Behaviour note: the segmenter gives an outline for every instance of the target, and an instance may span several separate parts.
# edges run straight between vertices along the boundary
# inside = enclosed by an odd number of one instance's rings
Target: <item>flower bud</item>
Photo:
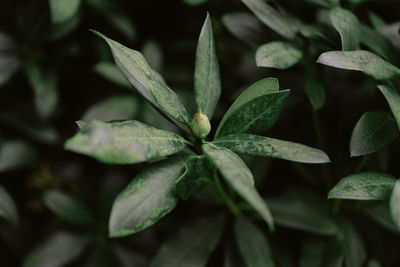
[[[205,114],[200,111],[194,114],[190,123],[190,127],[193,135],[198,138],[201,139],[205,139],[205,138],[209,133],[211,129],[211,126],[208,118]]]

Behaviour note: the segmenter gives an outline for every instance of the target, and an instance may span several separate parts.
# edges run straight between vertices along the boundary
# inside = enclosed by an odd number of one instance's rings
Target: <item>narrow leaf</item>
[[[134,87],[153,105],[158,109],[162,111],[170,117],[179,122],[188,125],[190,118],[185,108],[174,91],[171,90],[158,76],[151,68],[140,52],[128,48],[112,40],[98,32],[92,31],[97,35],[105,40],[111,48],[116,64]]]
[[[9,221],[9,222],[15,226],[17,225],[18,221],[18,217],[17,208],[12,198],[2,185],[0,185],[0,217],[2,217]]]
[[[390,86],[384,85],[378,85],[378,88],[384,96],[389,104],[397,124],[398,129],[400,130],[400,96],[399,91]]]
[[[95,120],[107,121],[120,120],[125,120],[132,119],[138,112],[139,106],[139,102],[137,98],[133,96],[129,95],[122,95],[110,97],[94,105],[87,110],[82,117],[82,120],[86,121]]]
[[[334,198],[344,199],[367,200],[385,200],[389,199],[392,189],[396,181],[396,179],[390,175],[385,173],[371,172],[363,172],[355,174],[342,178],[336,186],[329,191],[328,196],[329,199]]]
[[[43,197],[44,202],[47,207],[55,214],[62,219],[69,222],[76,224],[89,224],[94,222],[94,218],[89,210],[85,205],[75,198],[69,195],[57,190],[50,190],[45,193]]]
[[[289,90],[279,91],[279,87],[278,80],[274,78],[267,78],[253,84],[248,88],[238,97],[225,114],[220,123],[216,131],[215,137],[232,134],[249,132],[256,133],[263,133],[274,125],[277,120],[282,108],[285,99],[289,93]]]
[[[137,121],[112,122],[108,123],[94,120],[84,124],[84,127],[74,136],[66,141],[65,148],[68,150],[91,156],[102,162],[110,164],[133,164],[174,154],[184,149],[187,141],[175,133],[154,128]]]
[[[181,175],[184,170],[185,158],[175,158],[155,163],[151,165],[139,173],[124,190],[119,193],[114,202],[111,212],[109,224],[109,233],[110,237],[120,237],[133,234],[147,228],[155,223],[174,209],[178,201],[174,194],[173,189],[176,181]]]
[[[273,219],[267,205],[258,193],[254,185],[254,179],[251,172],[243,161],[234,153],[229,149],[215,145],[211,143],[207,143],[202,146],[203,152],[212,163],[219,170],[223,177],[230,186],[256,210],[267,223],[272,232],[274,229]]]
[[[280,14],[268,4],[261,0],[242,0],[243,3],[260,19],[263,23],[282,36],[289,39],[294,39],[296,35],[294,30],[293,30],[289,21],[285,17]]]
[[[63,23],[70,19],[78,12],[81,0],[49,0],[51,19],[52,23],[56,24],[60,23]]]
[[[307,95],[312,105],[314,111],[318,110],[324,106],[326,99],[326,93],[324,87],[319,83],[315,81],[309,80],[305,82],[305,92]]]
[[[398,229],[399,231],[400,229],[400,181],[398,180],[397,180],[394,185],[392,190],[389,203],[391,215],[394,222]]]
[[[384,147],[390,143],[399,136],[398,131],[391,115],[386,112],[365,112],[361,117],[355,126],[351,136],[350,146],[350,150],[351,156],[359,156],[369,154],[375,152]]]
[[[206,114],[210,121],[211,120],[218,102],[221,92],[221,87],[219,69],[218,61],[216,53],[211,20],[209,15],[207,12],[207,16],[202,28],[199,38],[197,46],[194,79],[194,93],[197,111],[201,111]]]
[[[264,233],[256,226],[252,222],[245,218],[240,218],[235,221],[234,230],[235,235],[238,246],[241,254],[245,262],[248,267],[272,267],[276,266],[273,259],[270,247]]]
[[[168,267],[172,266],[177,267],[181,266],[200,267],[205,266],[209,257],[219,242],[222,236],[225,219],[221,216],[211,218],[205,217],[197,221],[193,224],[182,228],[172,239],[163,244],[150,264],[150,267]]]
[[[372,53],[367,51],[361,50],[356,51],[334,51],[326,52],[320,55],[317,61],[319,63],[338,68],[350,70],[355,70],[364,72],[366,74],[371,76],[377,80],[387,80],[391,79],[395,77],[400,77],[400,69],[384,60]]]
[[[22,266],[25,267],[59,267],[64,266],[71,262],[79,256],[84,250],[87,243],[87,238],[63,232],[57,232],[51,236],[41,244],[28,254]]]
[[[109,62],[100,62],[96,64],[95,64],[93,68],[94,71],[105,78],[111,82],[123,87],[127,88],[131,88],[132,86],[131,85],[120,69],[113,64]]]
[[[360,37],[359,22],[357,18],[351,11],[338,7],[331,9],[329,14],[331,22],[334,27],[339,33],[341,37],[342,45],[342,50],[345,51],[351,50],[355,50],[359,47]]]
[[[230,135],[219,138],[213,141],[214,144],[226,147],[235,152],[250,155],[261,156],[284,159],[297,162],[310,163],[323,163],[330,162],[329,158],[326,153],[318,149],[312,148],[304,145],[282,140],[266,137],[248,134],[239,134],[235,135]]]
[[[258,67],[269,67],[279,69],[286,69],[291,67],[300,61],[302,57],[302,53],[300,50],[288,43],[275,41],[276,42],[271,42],[263,45],[258,48],[256,54],[256,63]]]

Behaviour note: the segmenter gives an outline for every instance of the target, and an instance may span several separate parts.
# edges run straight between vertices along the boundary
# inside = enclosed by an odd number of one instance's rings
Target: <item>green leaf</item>
[[[364,210],[366,215],[372,220],[380,226],[393,233],[398,234],[399,234],[398,228],[397,227],[394,223],[388,207],[387,203],[381,202],[380,204],[372,207],[369,206]]]
[[[30,164],[35,160],[36,154],[32,147],[24,142],[20,141],[7,141],[0,144],[0,173],[2,172],[11,170],[26,166]]]
[[[210,121],[211,120],[218,102],[221,92],[221,87],[219,69],[218,60],[216,54],[211,20],[209,15],[207,12],[207,16],[202,28],[199,38],[197,46],[194,80],[194,93],[197,111],[201,111],[206,114]]]
[[[209,0],[183,0],[184,3],[191,6],[196,6],[201,5],[207,2]]]
[[[136,32],[136,28],[128,16],[120,12],[110,12],[110,10],[106,8],[106,10],[104,10],[103,14],[109,22],[114,28],[116,30],[122,34],[130,41],[136,40],[135,39],[137,34]]]
[[[326,99],[326,93],[324,87],[319,83],[315,81],[309,80],[305,82],[305,92],[307,95],[312,105],[314,111],[318,110],[324,106]]]
[[[274,227],[273,219],[267,205],[258,193],[255,187],[253,175],[244,162],[235,153],[228,149],[223,147],[217,146],[211,143],[202,144],[202,150],[208,159],[220,172],[228,184],[244,199],[257,211],[269,226],[270,230],[273,231]]]
[[[52,23],[57,24],[65,22],[70,19],[78,12],[81,0],[49,0],[50,11],[51,19]]]
[[[396,181],[394,177],[390,175],[385,173],[371,172],[363,172],[348,176],[343,178],[329,191],[328,196],[329,199],[334,198],[344,199],[367,200],[385,200],[389,199],[392,189]]]
[[[174,91],[171,90],[158,76],[151,68],[140,52],[128,48],[112,40],[98,32],[92,31],[97,35],[105,40],[111,48],[116,64],[134,87],[153,105],[158,109],[162,111],[170,117],[181,123],[188,125],[190,120],[190,117],[185,108]]]
[[[291,67],[300,61],[302,57],[302,53],[300,50],[288,43],[276,41],[262,45],[258,48],[256,54],[256,63],[258,67],[269,67],[279,69],[286,69]]]
[[[90,224],[94,222],[94,219],[91,213],[87,207],[77,199],[69,195],[57,190],[50,190],[45,193],[43,197],[44,203],[53,213],[62,219],[68,222],[76,224]]]
[[[297,36],[291,25],[289,21],[285,17],[280,14],[268,4],[261,0],[241,0],[261,21],[270,28],[282,36],[289,39],[293,39]]]
[[[12,225],[16,226],[18,223],[18,217],[17,208],[12,198],[6,190],[1,184],[0,186],[0,217],[2,217],[9,221]]]
[[[204,175],[205,175],[203,157],[197,156],[192,156],[186,160],[185,165],[185,171],[179,179],[177,179],[175,189],[175,194],[184,200],[188,199],[199,191],[207,180]]]
[[[374,52],[381,56],[386,60],[392,64],[396,65],[397,59],[396,51],[390,41],[374,30],[365,25],[360,24],[360,28],[361,32],[360,39],[361,43],[363,44]]]
[[[367,267],[381,267],[382,265],[375,259],[370,259],[367,264]]]
[[[24,260],[23,267],[59,267],[64,266],[76,259],[83,252],[88,241],[86,237],[79,236],[68,233],[62,232],[57,232],[51,236],[32,251],[28,255]]]
[[[376,30],[386,25],[386,23],[380,16],[375,13],[371,11],[367,13],[371,24],[375,30]]]
[[[248,267],[272,267],[276,266],[273,259],[270,247],[266,238],[263,232],[250,221],[243,217],[236,220],[234,226],[234,231],[238,247],[241,254],[245,262]]]
[[[390,208],[390,212],[394,222],[398,229],[399,231],[400,229],[400,182],[398,179],[394,184],[391,194],[389,204]]]
[[[220,123],[216,131],[215,137],[232,134],[249,132],[256,133],[263,133],[274,125],[277,120],[282,108],[285,99],[291,90],[287,90],[279,91],[279,87],[278,80],[274,78],[267,78],[253,84],[248,88],[238,97],[225,114]]]
[[[339,33],[341,37],[342,45],[342,51],[355,50],[358,48],[360,41],[360,37],[359,22],[357,18],[353,13],[348,10],[338,7],[331,9],[329,14],[331,22],[334,27]]]
[[[143,55],[153,70],[160,71],[162,70],[163,64],[163,53],[161,48],[158,43],[152,40],[149,40],[143,45],[142,50]]]
[[[214,144],[224,146],[235,152],[249,155],[270,157],[283,159],[297,162],[310,163],[323,163],[330,162],[329,158],[326,153],[318,149],[312,148],[304,145],[282,140],[266,137],[248,134],[239,134],[235,135],[230,135],[219,138],[213,141]]]
[[[320,204],[322,200],[309,194],[309,192],[304,196],[299,194],[296,192],[291,194],[287,193],[278,198],[267,199],[266,201],[270,209],[276,224],[293,229],[321,235],[334,235],[338,233],[338,228],[328,213],[324,206]]]
[[[389,104],[397,124],[398,129],[400,130],[400,95],[398,91],[394,88],[390,86],[384,85],[378,85],[378,88],[384,96]]]
[[[129,95],[120,95],[116,96],[110,97],[94,105],[86,111],[84,115],[82,116],[82,120],[86,121],[95,120],[107,121],[120,120],[126,120],[131,119],[136,116],[138,112],[139,102],[137,98],[133,96]]]
[[[367,254],[365,246],[360,234],[354,226],[349,223],[345,222],[342,224],[343,230],[343,241],[345,260],[345,266],[358,267],[364,266],[364,264],[367,258]]]
[[[361,117],[355,126],[351,136],[350,146],[350,150],[351,156],[359,156],[369,154],[375,152],[389,144],[399,136],[398,131],[391,115],[386,112],[365,112]]]
[[[180,266],[184,267],[188,266],[193,267],[201,267],[206,265],[209,257],[221,239],[225,222],[224,217],[220,216],[215,217],[204,217],[190,225],[182,228],[173,238],[162,245],[150,264],[150,267],[168,267],[172,266],[176,267]]]
[[[94,120],[87,123],[84,126],[76,135],[66,141],[65,145],[65,149],[79,153],[91,156],[102,162],[110,164],[133,164],[174,154],[184,149],[186,146],[187,141],[175,133],[154,128],[137,121],[110,122],[108,123]]]
[[[132,87],[128,80],[127,79],[120,70],[120,69],[113,64],[109,62],[103,61],[105,62],[100,62],[94,65],[94,71],[105,78],[111,82],[123,87],[127,88],[131,88]]]
[[[178,201],[174,194],[174,186],[177,179],[181,176],[185,166],[185,158],[175,158],[155,163],[151,165],[142,171],[119,193],[114,202],[111,212],[109,223],[109,233],[110,237],[121,237],[136,233],[151,226],[174,209]]]
[[[11,39],[11,37],[1,32],[0,33],[0,86],[1,86],[8,81],[15,72],[19,69],[20,65],[20,60],[18,57],[17,53],[14,52],[16,46],[15,42]]]
[[[356,51],[334,51],[326,52],[320,55],[317,61],[319,63],[338,68],[350,70],[355,70],[364,72],[366,74],[371,76],[377,80],[387,80],[391,79],[395,77],[400,77],[400,69],[384,60],[372,53],[367,51],[361,50]]]

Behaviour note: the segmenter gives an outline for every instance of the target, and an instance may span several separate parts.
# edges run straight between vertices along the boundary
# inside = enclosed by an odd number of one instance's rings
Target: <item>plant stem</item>
[[[230,197],[225,191],[223,188],[222,184],[220,183],[216,170],[213,173],[214,183],[220,196],[228,207],[231,212],[236,216],[241,216],[241,212],[234,202]]]

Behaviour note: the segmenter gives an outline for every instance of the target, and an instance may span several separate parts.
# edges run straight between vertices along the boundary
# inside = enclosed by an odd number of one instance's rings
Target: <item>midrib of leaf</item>
[[[179,267],[182,262],[186,259],[187,255],[188,255],[200,245],[202,240],[203,241],[206,238],[208,233],[211,232],[212,228],[213,227],[208,227],[204,235],[204,231],[202,237],[195,242],[195,245],[190,249],[186,252],[179,262],[177,262],[175,266]],[[213,224],[210,226],[213,226],[219,221],[215,220],[214,220]]]
[[[361,145],[362,145],[369,139],[377,132],[389,121],[390,121],[390,118],[387,119],[378,126],[377,126],[375,130],[363,140],[360,144]]]

